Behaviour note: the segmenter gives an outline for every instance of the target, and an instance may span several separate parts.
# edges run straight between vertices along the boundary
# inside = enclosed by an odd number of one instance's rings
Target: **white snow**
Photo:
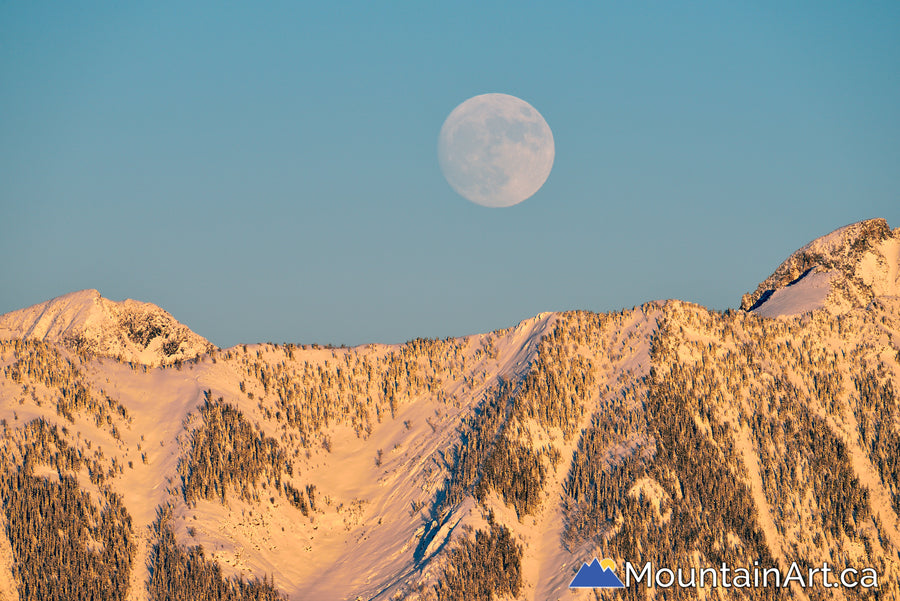
[[[900,254],[900,236],[883,241],[880,245],[871,252],[865,254],[860,260],[856,273],[863,283],[870,286],[875,296],[900,296]]]
[[[67,294],[33,306],[6,314],[0,317],[0,334],[4,338],[36,338],[42,340],[51,339],[55,341],[61,340],[68,331],[86,329],[95,325],[102,319],[101,296],[97,290],[82,290]]]
[[[154,365],[192,358],[213,348],[209,342],[178,322],[167,312],[155,305],[129,299],[119,302],[103,298],[97,290],[89,289],[71,293],[16,311],[0,316],[0,339],[27,338],[65,344],[70,347],[77,344],[85,345],[96,354],[115,357],[148,365]],[[138,322],[152,320],[162,330],[143,346],[130,339],[120,323],[129,317]],[[163,343],[170,339],[182,341],[177,352],[167,354],[163,352]]]
[[[131,515],[138,544],[130,600],[145,599],[150,526],[161,503],[174,503],[175,532],[180,544],[204,546],[207,556],[218,561],[227,575],[273,576],[277,586],[292,598],[354,597],[389,599],[397,590],[421,577],[414,559],[434,496],[446,480],[449,453],[457,442],[460,422],[501,374],[506,377],[523,373],[534,358],[539,342],[557,318],[548,312],[501,332],[463,338],[468,368],[447,381],[441,392],[457,396],[451,404],[427,392],[400,405],[395,416],[374,424],[370,437],[364,439],[346,425],[331,426],[324,433],[332,439],[331,452],[318,448],[294,458],[295,472],[290,481],[297,489],[313,483],[317,488],[316,511],[307,518],[277,490],[260,490],[260,503],[248,502],[229,494],[226,504],[213,500],[187,505],[181,497],[177,465],[188,444],[197,406],[203,401],[205,390],[238,406],[248,418],[259,419],[258,397],[252,400],[239,388],[247,376],[240,361],[202,356],[200,361],[184,363],[180,368],[134,366],[100,356],[82,363],[69,351],[61,350],[78,364],[95,392],[109,395],[127,408],[131,422],[115,418],[121,440],[116,440],[106,426],[97,427],[90,417],[76,412],[74,424],[55,413],[54,391],[37,384],[39,405],[12,380],[0,377],[0,417],[16,428],[39,416],[70,431],[70,441],[80,445],[93,442],[89,455],[101,448],[106,461],[114,459],[125,469],[111,481]],[[97,309],[105,301],[93,290],[73,294],[0,318],[7,335],[32,336],[53,341],[71,331],[113,327]],[[380,357],[397,347],[369,345],[355,349],[294,349],[295,361],[322,364],[350,351]],[[463,531],[459,526],[478,523],[480,512],[463,504],[430,543],[432,553]],[[281,351],[265,344],[248,347],[249,355],[274,362],[285,360]],[[282,427],[262,420],[266,434],[280,439]],[[51,474],[50,466],[38,466],[39,473]],[[383,453],[381,466],[374,461],[379,448]],[[6,563],[0,550],[0,578]],[[282,439],[282,444],[291,452],[291,443]],[[89,484],[84,472],[78,479]]]
[[[835,276],[835,272],[827,271],[818,272],[814,270],[793,284],[777,290],[761,305],[752,311],[758,315],[771,318],[776,317],[797,315],[825,307],[825,301],[832,289],[831,282]]]
[[[259,504],[229,496],[225,505],[215,500],[188,505],[181,499],[176,465],[188,442],[193,412],[207,390],[238,406],[249,419],[259,420],[259,395],[252,400],[240,388],[247,376],[240,361],[200,355],[202,360],[175,368],[137,368],[106,358],[96,358],[81,365],[93,389],[109,395],[128,409],[130,423],[115,417],[120,440],[85,416],[76,414],[74,425],[55,413],[51,391],[37,385],[40,406],[14,381],[0,377],[0,415],[13,429],[37,417],[70,429],[72,444],[91,444],[126,468],[111,484],[122,495],[140,540],[130,599],[146,597],[148,530],[161,503],[173,502],[176,534],[181,545],[201,544],[229,575],[273,576],[277,587],[295,599],[357,598],[386,600],[405,587],[434,577],[437,566],[418,567],[413,556],[427,527],[429,504],[449,473],[447,455],[458,441],[458,426],[497,378],[524,375],[543,339],[560,317],[547,312],[502,332],[473,336],[464,340],[468,367],[445,382],[442,391],[455,402],[443,402],[426,392],[399,405],[395,416],[374,424],[369,438],[361,438],[347,425],[330,426],[325,433],[334,441],[330,452],[316,448],[297,456],[291,483],[299,489],[314,483],[317,488],[316,511],[306,518],[276,490],[261,490]],[[572,592],[567,588],[575,569],[598,552],[593,541],[571,551],[560,543],[565,527],[560,491],[579,440],[534,426],[535,445],[552,442],[563,456],[558,468],[550,475],[539,513],[520,520],[495,497],[488,501],[524,546],[525,597],[540,599],[588,599],[590,591]],[[135,349],[122,342],[117,317],[125,310],[164,311],[147,303],[107,301],[95,289],[77,292],[0,317],[0,339],[26,337],[60,343],[73,334],[89,336],[133,361],[159,362],[158,348]],[[612,405],[650,373],[650,342],[661,308],[632,310],[604,335],[600,348],[577,348],[580,353],[597,357],[596,386],[579,427],[588,427],[593,413]],[[778,289],[754,313],[764,317],[793,316],[827,306],[837,272],[814,269],[794,284]],[[896,235],[860,259],[857,274],[878,296],[899,295],[900,236]],[[737,450],[744,462],[763,531],[778,560],[785,555],[759,478],[759,461],[744,429],[738,431]],[[426,548],[426,557],[464,532],[467,526],[484,527],[479,509],[469,500],[455,509]],[[355,349],[295,349],[293,362],[339,363],[345,353],[356,352],[375,358],[395,351],[397,346],[369,345]],[[669,313],[681,306],[685,339],[705,340],[707,333],[690,325],[703,308],[670,300]],[[650,499],[664,519],[662,490],[657,482],[642,480],[630,492]],[[269,345],[252,345],[247,351],[267,362],[285,361],[282,351]],[[854,467],[871,489],[875,476],[859,449],[852,447]],[[812,243],[829,248],[847,237],[847,227]],[[10,570],[10,552],[0,544],[0,582]],[[284,431],[277,423],[262,422],[267,435],[279,438]],[[189,348],[197,350],[205,341],[197,335]],[[894,525],[888,530],[895,545],[899,535]],[[888,493],[874,489],[880,503]],[[381,465],[376,465],[376,451],[382,450]]]
[[[865,306],[871,297],[888,297],[900,295],[900,236],[895,234],[870,248],[859,257],[839,268],[826,269],[820,266],[814,268],[794,283],[776,289],[766,301],[752,311],[762,317],[789,317],[824,308],[834,313],[843,313],[855,306]],[[836,257],[855,234],[860,224],[852,224],[813,241],[793,255],[807,251],[829,256],[832,252]]]

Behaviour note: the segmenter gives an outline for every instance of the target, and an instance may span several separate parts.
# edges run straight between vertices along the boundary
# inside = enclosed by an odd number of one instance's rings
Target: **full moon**
[[[441,129],[438,144],[438,158],[444,176],[455,191],[472,202],[489,207],[508,207],[519,203],[535,194],[545,182],[551,171],[555,154],[555,147],[551,130],[539,112],[526,102],[514,96],[497,93],[490,93],[470,98],[455,108],[446,119]]]

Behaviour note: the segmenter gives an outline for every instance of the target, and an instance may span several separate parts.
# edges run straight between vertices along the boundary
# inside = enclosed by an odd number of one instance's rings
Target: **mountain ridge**
[[[193,358],[153,365],[89,352],[61,337],[2,338],[0,349],[0,581],[15,583],[0,594],[22,601],[35,589],[75,599],[98,585],[89,574],[107,574],[116,585],[102,599],[342,599],[455,601],[465,599],[589,599],[593,591],[568,589],[579,567],[596,557],[666,566],[775,566],[805,565],[873,566],[880,576],[879,598],[900,599],[900,406],[895,391],[900,380],[900,300],[885,283],[893,276],[885,249],[896,234],[846,250],[862,237],[844,232],[809,251],[807,256],[844,257],[847,274],[859,276],[873,294],[867,302],[841,306],[832,286],[811,310],[767,316],[759,309],[795,293],[809,275],[782,270],[768,298],[753,310],[719,312],[679,300],[657,301],[623,311],[545,313],[507,329],[460,338],[344,348],[264,344],[209,349]],[[866,593],[794,586],[782,590],[725,592],[724,598],[858,599]],[[644,599],[648,590],[632,587],[618,592],[625,599]],[[52,512],[68,498],[69,513]],[[789,297],[778,310],[799,306]]]
[[[216,347],[173,318],[168,312],[153,304],[129,299],[119,302],[106,299],[95,288],[73,292],[0,316],[0,339],[27,338],[60,343],[74,350],[80,350],[103,356],[119,357],[124,360],[150,365],[171,363],[194,358]]]
[[[792,253],[770,276],[760,283],[754,292],[743,295],[740,307],[746,311],[755,311],[767,317],[796,314],[823,307],[836,313],[844,312],[854,307],[862,307],[877,296],[895,296],[900,294],[900,279],[897,268],[900,257],[900,227],[892,231],[884,218],[876,218],[844,226],[814,240]],[[786,293],[788,287],[795,287],[791,294]],[[783,298],[772,298],[777,295]]]
[[[740,309],[767,317],[790,316],[822,308],[837,313],[864,306],[878,296],[900,296],[900,227],[892,230],[884,218],[875,218],[843,226],[806,244],[793,253],[753,291],[742,295]],[[95,288],[72,292],[22,309],[0,315],[0,339],[33,338],[64,344],[70,348],[150,365],[163,364],[194,358],[215,348],[210,342],[173,318],[168,312],[154,304],[128,299],[119,302],[106,299]]]

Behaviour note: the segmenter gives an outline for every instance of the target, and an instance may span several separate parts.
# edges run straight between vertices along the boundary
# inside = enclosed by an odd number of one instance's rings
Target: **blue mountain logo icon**
[[[620,578],[614,573],[615,563],[610,559],[605,559],[601,562],[595,557],[590,564],[584,563],[570,584],[569,588],[624,588],[624,584]]]

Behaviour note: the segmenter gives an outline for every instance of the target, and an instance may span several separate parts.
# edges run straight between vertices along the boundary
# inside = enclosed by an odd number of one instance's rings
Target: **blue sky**
[[[900,228],[900,3],[771,2],[410,3],[1,3],[0,11],[0,313],[79,289],[97,287],[106,298],[153,301],[219,346],[259,341],[352,344],[462,335],[505,327],[546,310],[613,310],[660,298],[679,298],[719,309],[733,307],[799,245],[848,223],[879,215]],[[489,91],[518,95],[540,111],[554,132],[556,156],[553,172],[537,195],[509,209],[486,209],[458,197],[441,175],[435,149],[443,118],[464,99]]]

